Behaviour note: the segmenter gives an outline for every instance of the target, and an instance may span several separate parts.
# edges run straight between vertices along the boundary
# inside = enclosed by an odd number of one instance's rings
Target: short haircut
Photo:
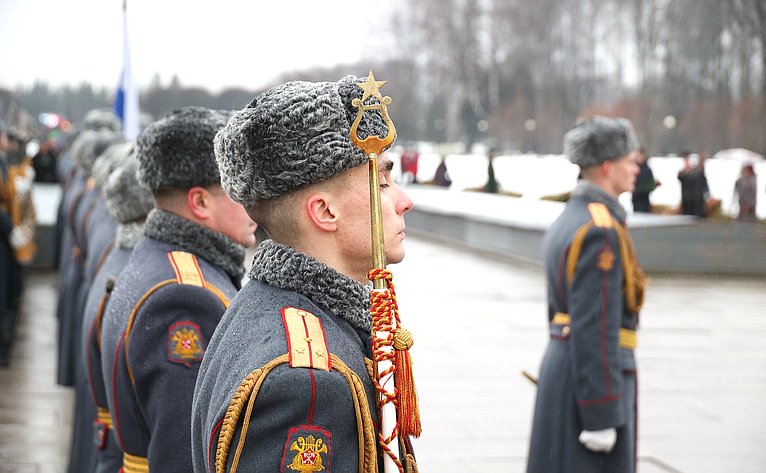
[[[347,171],[328,179],[290,193],[264,200],[257,201],[246,208],[248,214],[274,241],[291,246],[295,246],[303,239],[299,215],[302,210],[299,206],[299,202],[305,197],[317,192],[334,192],[341,191],[346,188],[346,180],[349,173]]]
[[[292,193],[283,195],[264,200],[256,201],[246,208],[248,214],[274,241],[292,246],[301,238],[298,213],[301,210],[297,208],[300,195],[297,191]]]

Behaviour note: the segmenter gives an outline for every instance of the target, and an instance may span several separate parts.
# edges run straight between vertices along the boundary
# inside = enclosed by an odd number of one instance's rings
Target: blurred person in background
[[[93,470],[96,463],[97,444],[94,443],[93,421],[96,416],[96,406],[93,402],[87,379],[88,364],[84,363],[85,358],[76,354],[82,352],[87,334],[82,331],[82,326],[89,294],[94,278],[114,245],[116,237],[117,222],[107,209],[104,187],[111,173],[123,163],[132,151],[134,146],[132,142],[123,142],[120,134],[117,143],[108,146],[93,162],[90,173],[94,182],[94,193],[81,222],[82,240],[85,259],[83,263],[81,276],[75,297],[72,321],[71,340],[75,366],[74,384],[75,390],[75,407],[72,422],[72,437],[68,471],[72,473],[85,473]]]
[[[32,261],[37,251],[35,240],[36,234],[36,214],[32,194],[32,190],[35,179],[35,172],[31,160],[26,153],[28,137],[22,132],[12,128],[10,133],[11,149],[8,155],[9,169],[9,182],[13,196],[13,204],[11,208],[11,216],[14,227],[14,233],[12,243],[18,263],[22,266],[28,266]],[[21,288],[20,284],[16,289],[20,298]],[[21,277],[18,284],[22,282]]]
[[[633,212],[643,212],[647,213],[651,212],[650,193],[660,185],[660,182],[655,179],[652,171],[648,164],[648,158],[645,149],[642,147],[637,150],[637,156],[639,168],[639,173],[636,179],[635,189],[632,194]]]
[[[26,137],[22,131],[8,126],[4,122],[0,122],[0,241],[0,319],[0,366],[8,366],[9,356],[14,337],[15,327],[23,286],[23,267],[31,263],[37,248],[35,242],[36,218],[31,194],[34,172],[25,151]]]
[[[402,176],[405,183],[418,183],[417,176],[419,161],[419,154],[415,145],[411,144],[406,146],[401,156],[400,161]]]
[[[446,157],[442,155],[440,159],[440,163],[436,169],[434,178],[432,183],[437,186],[449,188],[452,183],[446,164]]]
[[[59,153],[59,147],[54,133],[50,132],[39,146],[39,149],[32,159],[35,172],[35,182],[55,183],[58,182],[56,171],[56,165]]]
[[[497,154],[497,149],[490,149],[488,156],[488,175],[486,183],[483,189],[484,192],[496,194],[499,190],[499,186],[496,179],[495,175],[494,164],[494,160]]]
[[[619,195],[633,190],[638,169],[635,156],[638,143],[630,123],[624,119],[595,117],[583,121],[565,135],[564,148],[569,160],[580,167],[583,176],[561,214],[546,232],[543,241],[543,255],[548,290],[547,313],[550,340],[541,365],[529,451],[527,473],[632,473],[636,471],[637,369],[634,353],[639,313],[643,304],[645,277],[638,263],[625,222],[627,213],[618,200]]]
[[[137,176],[138,160],[133,156],[110,174],[102,189],[108,212],[118,222],[114,244],[93,278],[83,313],[82,330],[82,362],[86,369],[85,373],[89,403],[92,407],[90,418],[74,420],[88,422],[89,430],[83,430],[82,441],[94,444],[96,465],[84,466],[77,470],[69,469],[82,473],[116,473],[122,468],[123,454],[117,442],[109,411],[101,361],[101,332],[103,315],[113,287],[126,264],[134,246],[142,236],[146,216],[153,207],[154,201],[149,189],[139,183]],[[83,415],[87,416],[87,409],[83,409]]]
[[[694,154],[688,151],[683,151],[682,156],[684,159],[684,166],[678,175],[678,179],[681,185],[681,213],[684,215],[691,215],[702,217],[706,216],[705,205],[709,195],[709,189],[704,168],[704,161],[698,154]]]
[[[79,307],[79,292],[85,281],[85,272],[89,258],[88,245],[88,224],[98,201],[101,197],[92,174],[93,164],[108,147],[124,140],[121,134],[115,131],[103,129],[98,131],[88,130],[81,132],[73,145],[74,175],[69,186],[62,195],[64,213],[59,217],[63,219],[63,235],[60,243],[59,264],[58,299],[56,310],[59,334],[57,370],[57,382],[64,386],[74,386],[79,357],[81,314]]]
[[[11,241],[13,226],[10,212],[12,200],[8,178],[9,174],[8,153],[10,146],[7,126],[4,121],[0,120],[0,367],[8,366],[11,338],[9,330],[12,326],[15,315],[11,309],[11,294],[12,280],[17,266]]]
[[[754,170],[754,166],[750,163],[746,163],[742,168],[740,176],[735,182],[734,193],[738,198],[739,212],[736,220],[748,222],[757,222],[756,212],[755,214],[757,199],[757,179]]]

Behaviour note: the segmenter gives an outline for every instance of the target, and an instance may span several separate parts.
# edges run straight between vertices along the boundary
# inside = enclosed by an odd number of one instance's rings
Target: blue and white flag
[[[139,107],[139,99],[138,92],[132,78],[128,32],[128,27],[126,1],[123,1],[123,68],[113,107],[115,113],[120,119],[122,123],[122,132],[126,139],[131,140],[135,140],[140,130]]]

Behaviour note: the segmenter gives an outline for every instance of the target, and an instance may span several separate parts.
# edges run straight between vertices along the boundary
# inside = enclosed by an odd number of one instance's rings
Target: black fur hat
[[[225,125],[232,112],[206,109],[201,107],[187,107],[173,111],[151,124],[138,135],[137,142],[137,158],[139,162],[139,180],[155,194],[170,189],[186,189],[196,186],[207,187],[221,182],[213,150],[213,140],[217,132]]]

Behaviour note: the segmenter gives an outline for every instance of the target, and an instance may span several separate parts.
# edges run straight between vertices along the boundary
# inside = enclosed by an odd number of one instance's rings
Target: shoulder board
[[[567,280],[571,283],[575,273],[576,267],[580,257],[584,243],[589,231],[594,227],[601,228],[615,228],[614,221],[607,207],[603,203],[591,202],[587,207],[592,219],[578,228],[573,237],[568,249],[566,270],[567,272]],[[603,259],[599,261],[603,270],[608,265],[614,260]]]
[[[588,204],[588,210],[590,214],[595,227],[609,228],[613,227],[613,220],[606,205],[597,202],[593,202]]]
[[[205,280],[196,258],[196,256],[190,253],[182,251],[172,251],[167,254],[176,276],[176,279],[179,284],[192,285],[201,287],[205,287]]]
[[[288,347],[290,367],[305,367],[330,371],[331,363],[324,331],[320,319],[307,311],[291,307],[285,307],[281,309],[283,322],[285,328]]]

